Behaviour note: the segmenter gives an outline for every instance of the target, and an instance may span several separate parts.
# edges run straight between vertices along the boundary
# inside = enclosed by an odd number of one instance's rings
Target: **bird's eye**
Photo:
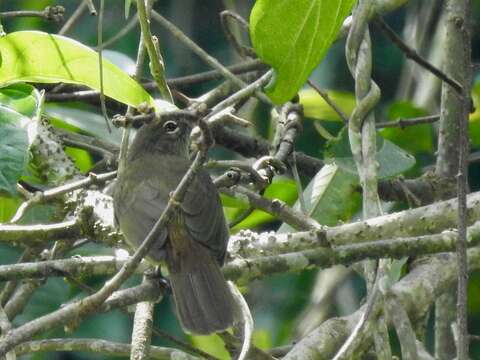
[[[178,126],[176,122],[172,121],[167,121],[163,126],[164,130],[165,128],[166,133],[173,134],[171,133],[175,133],[178,128]]]

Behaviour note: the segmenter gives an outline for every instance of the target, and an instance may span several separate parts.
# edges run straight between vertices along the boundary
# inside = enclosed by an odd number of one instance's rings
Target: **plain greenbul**
[[[156,264],[165,261],[170,275],[171,284],[180,322],[186,331],[196,334],[207,334],[225,329],[231,326],[234,320],[234,301],[220,268],[224,260],[229,234],[219,195],[208,173],[200,168],[180,205],[175,207],[173,217],[156,240],[146,259]],[[125,166],[118,177],[114,192],[114,201],[115,217],[129,245],[134,249],[142,243],[162,213],[168,202],[170,194],[178,185],[190,166],[189,153],[189,137],[192,127],[191,122],[180,115],[174,118],[156,120],[140,128],[129,150]]]

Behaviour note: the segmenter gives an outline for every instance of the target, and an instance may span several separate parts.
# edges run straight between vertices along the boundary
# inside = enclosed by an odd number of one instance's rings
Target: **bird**
[[[182,328],[189,333],[203,335],[225,330],[231,326],[235,319],[234,299],[221,270],[225,257],[229,236],[229,232],[219,194],[208,172],[202,168],[197,173],[180,204],[174,207],[171,219],[158,236],[146,257],[153,265],[166,264],[178,316]],[[133,250],[140,246],[166,207],[170,197],[191,165],[189,154],[189,139],[193,125],[191,119],[179,115],[160,118],[142,126],[138,131],[129,148],[125,163],[118,175],[113,193],[115,220],[129,245]]]

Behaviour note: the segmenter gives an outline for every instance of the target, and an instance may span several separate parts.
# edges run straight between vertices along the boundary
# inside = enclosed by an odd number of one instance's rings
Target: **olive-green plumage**
[[[234,318],[234,309],[232,296],[220,268],[224,260],[229,234],[218,193],[207,172],[200,169],[190,186],[180,206],[174,210],[173,218],[158,237],[147,257],[149,261],[156,263],[165,261],[169,270],[171,283],[180,321],[185,330],[197,334],[206,334],[226,329],[232,325]],[[180,117],[176,119],[160,120],[144,126],[139,130],[129,150],[126,165],[118,177],[114,192],[115,217],[129,245],[134,249],[140,245],[162,213],[168,202],[170,193],[175,190],[190,166],[188,155],[188,141],[191,127],[188,121]]]

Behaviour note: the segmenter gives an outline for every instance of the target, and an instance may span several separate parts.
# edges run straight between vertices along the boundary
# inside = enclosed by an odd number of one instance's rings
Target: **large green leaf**
[[[0,190],[4,190],[12,194],[16,194],[15,184],[25,172],[28,158],[28,152],[29,140],[33,139],[35,126],[29,119],[37,114],[40,103],[40,94],[31,86],[27,84],[15,84],[10,86],[0,89]]]
[[[388,140],[383,139],[381,136],[377,136],[377,148],[376,159],[379,165],[377,176],[379,179],[388,178],[401,174],[415,165],[415,158],[411,155],[399,147]],[[330,147],[326,153],[326,161],[330,163],[334,163],[347,172],[353,174],[357,174],[357,170],[355,162],[352,155],[348,137],[348,132],[344,130],[339,134],[339,138],[332,142]]]
[[[5,190],[12,194],[16,194],[16,184],[22,175],[27,163],[27,151],[29,143],[27,133],[25,127],[28,123],[29,119],[21,114],[10,109],[0,104],[0,190]]]
[[[274,103],[282,103],[293,98],[323,57],[335,39],[344,20],[353,7],[355,0],[257,0],[250,15],[250,33],[253,45],[258,56],[265,62],[273,67],[276,73],[274,81],[267,89],[267,93]]]
[[[55,83],[60,82],[86,85],[93,89],[100,90],[100,82],[98,56],[96,52],[78,42],[66,37],[35,31],[20,31],[11,33],[0,38],[1,63],[0,68],[0,85],[4,86],[12,83],[25,82]],[[103,65],[104,91],[105,95],[125,104],[136,107],[144,102],[154,105],[153,99],[139,84],[128,75],[110,62],[104,58]]]
[[[337,225],[339,221],[348,221],[357,209],[360,203],[360,195],[357,190],[358,186],[358,177],[346,171],[334,164],[327,164],[320,170],[310,182],[304,191],[303,195],[308,215],[321,224],[332,226]],[[277,232],[286,232],[294,230],[289,225],[284,223]],[[300,211],[300,205],[298,201],[293,208]]]

